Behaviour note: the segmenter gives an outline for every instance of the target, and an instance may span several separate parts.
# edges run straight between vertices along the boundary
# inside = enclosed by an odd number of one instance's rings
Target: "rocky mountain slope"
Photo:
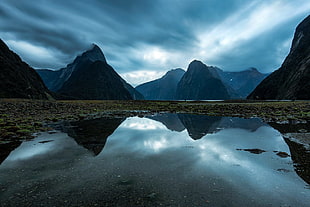
[[[288,99],[292,100],[297,99],[301,99],[310,100],[310,33],[310,15],[302,21],[296,28],[293,40],[290,51],[288,55],[279,69],[275,71],[260,83],[255,89],[248,97],[248,99]]]
[[[23,62],[19,56],[9,49],[7,45],[0,39],[0,80],[1,78],[0,85],[0,98],[14,98],[47,99],[51,99],[52,97],[49,91],[38,74],[36,73],[34,69],[24,62]]]

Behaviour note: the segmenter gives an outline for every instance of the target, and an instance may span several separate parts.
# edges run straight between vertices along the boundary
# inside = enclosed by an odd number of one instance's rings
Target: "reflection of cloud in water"
[[[272,151],[281,151],[289,153],[289,149],[278,131],[264,124],[260,126],[257,120],[247,120],[247,128],[232,128],[245,120],[234,119],[223,121],[230,124],[221,124],[223,129],[218,129],[211,134],[207,134],[198,140],[193,140],[188,134],[187,130],[180,132],[168,130],[163,124],[149,119],[133,117],[125,120],[108,138],[104,149],[98,156],[94,157],[85,149],[77,145],[74,140],[62,133],[53,135],[44,134],[31,142],[26,142],[10,154],[0,167],[0,180],[8,190],[0,199],[6,200],[23,189],[27,196],[30,189],[24,187],[30,184],[32,189],[36,189],[37,183],[47,184],[49,195],[60,200],[66,200],[71,196],[75,200],[77,195],[84,195],[83,198],[99,199],[109,203],[109,198],[117,198],[121,195],[127,196],[124,200],[131,199],[136,196],[129,193],[138,191],[144,197],[154,192],[163,197],[164,206],[188,206],[202,198],[204,199],[195,206],[203,206],[208,199],[215,206],[308,206],[310,199],[309,190],[304,188],[305,184],[294,171],[291,158],[281,158]],[[265,150],[261,155],[235,149],[252,149],[254,148]],[[18,161],[32,151],[34,153],[25,160]],[[47,196],[43,195],[36,200],[44,201]],[[53,141],[42,144],[38,142],[52,139]],[[125,186],[116,184],[120,182],[131,183]],[[179,203],[170,204],[171,198]],[[16,177],[23,179],[16,183]],[[103,197],[103,193],[112,193]],[[28,195],[28,199],[35,198]],[[131,187],[132,191],[126,191]]]
[[[167,139],[163,138],[162,138],[158,140],[148,141],[144,141],[144,143],[143,143],[146,148],[150,148],[154,150],[156,152],[157,152],[168,146]]]
[[[202,139],[194,141],[188,136],[188,132],[185,130],[181,132],[171,131],[167,130],[165,126],[159,122],[147,119],[135,118],[129,118],[124,122],[120,126],[109,139],[107,144],[111,144],[115,147],[127,146],[125,151],[129,152],[137,149],[146,154],[158,153],[164,150],[175,148],[181,148],[194,145],[195,150],[219,152],[217,153],[222,155],[225,149],[233,149],[232,153],[241,153],[235,150],[238,148],[257,148],[261,147],[265,149],[269,149],[271,145],[272,150],[288,150],[280,134],[276,131],[269,127],[262,127],[253,132],[251,130],[237,129],[223,129],[213,134],[207,134]],[[270,136],[278,136],[279,140],[275,144],[274,139],[270,139]],[[279,147],[275,147],[279,141],[284,149],[279,149]]]
[[[124,128],[140,130],[152,130],[161,129],[165,129],[165,126],[162,124],[158,122],[152,121],[147,119],[135,118],[139,121],[131,121],[130,123],[129,119],[130,120],[134,118],[128,118],[128,121],[126,122],[121,126]]]
[[[121,152],[130,156],[134,152],[134,156],[147,157],[161,156],[161,159],[168,157],[179,163],[183,162],[188,163],[188,168],[192,170],[194,174],[199,172],[211,174],[225,180],[230,183],[241,192],[247,194],[250,189],[254,192],[267,193],[275,197],[274,191],[280,192],[278,199],[284,195],[289,196],[297,189],[301,190],[299,186],[303,183],[299,177],[295,174],[290,158],[280,158],[272,151],[281,151],[289,153],[289,149],[279,132],[270,127],[263,124],[258,129],[256,124],[257,120],[253,120],[256,127],[253,131],[249,128],[245,129],[231,128],[222,129],[212,134],[208,134],[198,140],[192,140],[188,135],[187,131],[180,132],[170,131],[158,122],[145,119],[135,118],[129,118],[122,124],[108,140],[107,145],[107,149],[101,155],[105,156]],[[243,151],[237,151],[240,149],[252,149],[257,148],[267,151],[258,155]],[[281,173],[276,169],[288,169],[288,173]],[[149,125],[151,130],[147,131],[145,125]],[[192,162],[187,162],[187,160],[195,160]],[[251,122],[251,120],[246,121]]]
[[[80,156],[86,152],[81,147],[70,137],[66,133],[58,133],[53,134],[43,133],[39,136],[32,140],[23,142],[19,147],[12,151],[3,163],[3,165],[10,164],[20,164],[24,162],[18,163],[20,161],[29,161],[37,159],[43,160],[46,159],[53,158],[53,159],[76,156],[76,157]],[[44,142],[47,141],[49,142]]]
[[[13,152],[7,159],[8,161],[11,160],[20,160],[29,159],[32,157],[42,155],[54,150],[58,148],[59,146],[60,140],[53,141],[43,144],[38,142],[40,142],[46,140],[45,137],[41,137],[31,141],[23,142],[20,147],[14,150],[14,154]]]
[[[272,190],[274,186],[271,185],[278,182],[283,184],[285,182],[280,182],[282,178],[276,171],[277,169],[284,168],[288,169],[293,172],[294,171],[293,167],[289,165],[291,159],[282,159],[278,158],[273,151],[282,151],[289,152],[288,146],[285,143],[280,133],[270,127],[262,126],[254,132],[238,129],[225,129],[214,134],[207,135],[203,139],[196,141],[200,148],[199,155],[200,155],[199,166],[212,164],[208,168],[216,171],[218,175],[222,175],[224,178],[228,174],[236,176],[241,176],[242,180],[237,180],[236,185],[240,185],[240,182],[246,181],[246,183],[254,186]],[[237,151],[238,148],[244,148],[251,149],[256,148],[266,150],[266,153],[258,155],[247,152]],[[237,166],[234,168],[231,166]]]

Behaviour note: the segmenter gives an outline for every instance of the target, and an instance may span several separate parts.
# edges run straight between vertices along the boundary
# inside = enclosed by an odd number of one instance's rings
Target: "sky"
[[[102,50],[106,57],[108,63],[130,84],[135,85],[158,78],[170,69],[179,68],[187,69],[189,63],[194,59],[199,60],[208,65],[216,66],[226,71],[240,71],[254,66],[263,73],[268,73],[278,69],[289,51],[296,26],[310,13],[310,0],[304,0],[201,0],[68,0],[38,0],[34,1],[22,0],[0,0],[0,38],[27,63],[35,68],[59,69],[72,62],[75,57],[91,47],[92,43],[97,44]]]

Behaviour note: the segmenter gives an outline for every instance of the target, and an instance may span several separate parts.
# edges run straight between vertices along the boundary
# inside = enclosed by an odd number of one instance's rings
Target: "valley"
[[[227,2],[199,0],[195,1],[143,1],[139,0],[121,1],[46,1],[35,4],[25,1],[4,0],[0,6],[0,206],[175,206],[258,206],[310,206],[310,17],[309,13],[310,3],[305,0],[268,2],[252,1],[231,1]]]

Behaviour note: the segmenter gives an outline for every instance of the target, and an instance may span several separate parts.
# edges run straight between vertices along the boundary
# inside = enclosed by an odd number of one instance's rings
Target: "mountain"
[[[178,68],[179,69],[174,69],[169,71],[162,77],[158,79],[139,85],[134,89],[138,90],[147,100],[174,100],[175,98],[177,86],[178,83],[184,74],[186,72],[182,69]]]
[[[49,91],[38,74],[36,73],[34,69],[24,62],[23,62],[19,56],[9,49],[7,45],[0,39],[0,80],[1,78],[0,85],[0,98],[16,98],[47,99],[51,99],[52,97]]]
[[[89,61],[93,62],[97,61],[101,61],[106,62],[104,55],[101,50],[97,45],[93,45],[92,49],[85,52],[81,55],[76,57],[75,59],[72,63],[68,64],[66,68],[60,68],[62,69],[56,71],[45,69],[38,69],[36,70],[39,74],[49,89],[55,92],[57,92],[70,77],[75,70],[83,65],[83,63]]]
[[[278,99],[276,100],[286,99],[290,100],[299,99],[309,100],[310,98],[310,32],[310,15],[302,21],[296,28],[293,40],[290,51],[288,55],[279,69],[275,71],[262,81],[248,97],[248,99]]]
[[[235,72],[226,72],[219,68],[212,66],[206,66],[213,77],[221,80],[226,88],[230,98],[239,99],[243,99],[247,97],[263,79],[267,77],[268,74],[264,74],[259,72],[256,68],[250,68],[246,70]],[[185,73],[184,69],[173,69],[175,70],[168,71],[162,78],[151,81],[137,86],[136,89],[148,100],[176,100],[178,96],[176,94],[177,86],[179,82]]]
[[[250,68],[246,70],[235,72],[227,72],[217,68],[217,72],[219,75],[221,79],[227,87],[227,88],[231,88],[231,92],[230,93],[231,97],[238,98],[246,98],[255,88],[263,79],[267,77],[267,74],[260,73],[256,68]]]
[[[47,70],[45,69],[37,71],[50,90],[65,96],[76,99],[81,99],[118,100],[143,99],[143,96],[117,74],[115,71],[107,62],[104,55],[101,50],[97,45],[93,45],[93,48],[76,57],[72,63],[68,64],[66,68],[63,68],[57,71]]]
[[[230,97],[226,87],[220,79],[211,71],[215,68],[207,66],[200,61],[195,60],[190,63],[186,72],[183,76],[179,82],[177,87],[176,98],[182,100],[216,100],[229,99]]]

